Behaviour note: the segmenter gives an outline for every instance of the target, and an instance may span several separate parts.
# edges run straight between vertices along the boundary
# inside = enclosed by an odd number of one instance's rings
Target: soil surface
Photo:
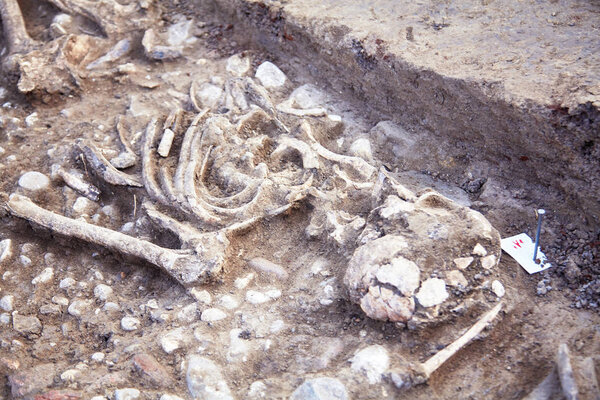
[[[0,264],[0,399],[99,399],[288,398],[305,381],[320,377],[336,378],[352,399],[412,398],[421,399],[522,399],[553,370],[559,343],[566,343],[575,359],[600,355],[600,232],[597,212],[598,162],[598,6],[592,2],[551,2],[542,10],[530,1],[509,7],[503,2],[416,5],[393,2],[352,2],[341,11],[333,2],[172,2],[150,5],[155,19],[121,37],[132,37],[132,50],[111,62],[103,72],[83,74],[71,94],[20,93],[13,78],[4,73],[0,81],[0,239],[10,239],[10,254]],[[153,225],[141,209],[145,190],[107,185],[92,175],[80,157],[74,141],[83,138],[94,142],[110,160],[123,151],[116,125],[121,115],[127,123],[126,138],[139,153],[148,121],[178,108],[185,110],[188,121],[197,113],[190,92],[193,83],[223,86],[230,73],[227,63],[234,54],[251,60],[247,75],[254,77],[263,61],[273,61],[287,76],[285,85],[269,92],[278,105],[301,85],[311,84],[323,94],[322,107],[343,121],[323,143],[340,154],[349,154],[356,139],[367,138],[372,148],[372,164],[387,169],[413,193],[432,188],[458,203],[481,212],[504,238],[522,232],[535,236],[535,208],[549,208],[542,232],[542,248],[554,266],[541,274],[529,275],[504,252],[496,269],[478,275],[482,288],[499,279],[507,292],[500,298],[487,289],[490,303],[503,301],[503,309],[492,325],[433,374],[426,384],[400,389],[389,371],[426,360],[457,338],[482,315],[476,308],[423,329],[370,319],[349,298],[342,280],[351,255],[326,241],[308,237],[305,230],[315,210],[305,201],[281,215],[266,219],[232,240],[224,270],[209,282],[190,291],[155,266],[85,242],[62,236],[13,216],[5,205],[11,193],[26,194],[44,208],[173,248],[181,246],[176,236]],[[529,128],[538,119],[543,126],[556,126],[549,134],[573,134],[540,156],[547,163],[552,152],[567,148],[543,173],[528,173],[518,179],[512,174],[535,157],[537,141],[529,150],[506,134],[523,121],[528,139],[540,133]],[[54,164],[79,171],[102,190],[98,201],[88,201],[57,178],[41,190],[29,191],[17,183],[26,172],[37,171],[51,178]],[[180,55],[172,60],[150,59],[140,40],[150,26],[160,33],[185,20],[193,21]],[[53,39],[51,23],[60,10],[42,3],[22,1],[29,35],[44,43]],[[358,351],[380,345],[389,358],[387,370],[370,375],[354,368]],[[259,256],[284,268],[286,276],[264,273],[248,263]],[[193,385],[202,378],[210,386],[227,387],[230,397],[212,397]],[[97,27],[88,20],[75,18],[75,33],[99,37]],[[405,136],[384,140],[380,121],[396,122]],[[377,100],[386,79],[391,90],[413,86],[390,101]],[[324,14],[353,29],[350,33],[317,21]],[[421,90],[404,79],[416,69],[420,70]],[[554,174],[570,159],[574,166],[565,173],[563,186]],[[195,362],[209,371],[198,381],[189,366]],[[211,322],[204,311],[218,308],[226,317]],[[425,115],[451,101],[452,107],[427,120]],[[389,51],[392,65],[411,64],[396,71],[383,65]],[[480,111],[497,107],[499,113],[478,119]],[[488,147],[505,141],[508,151],[490,151]],[[496,138],[491,136],[498,121],[508,119]],[[582,166],[590,173],[580,180],[573,170]],[[396,39],[378,43],[392,28]],[[558,109],[542,115],[539,110],[558,103]],[[551,118],[564,110],[558,129]],[[481,80],[493,82],[489,92],[482,90]],[[106,43],[103,51],[91,50],[100,56],[115,43]],[[463,104],[469,104],[468,111],[452,114]],[[127,172],[140,173],[139,162]],[[573,213],[573,206],[591,205]],[[509,41],[512,51],[501,49]],[[262,295],[264,303],[251,300]]]

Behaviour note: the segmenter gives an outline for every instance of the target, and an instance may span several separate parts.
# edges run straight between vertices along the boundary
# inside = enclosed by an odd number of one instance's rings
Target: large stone
[[[346,400],[349,398],[345,386],[337,379],[325,377],[321,377],[308,380],[298,387],[291,395],[290,400]]]
[[[219,367],[210,359],[197,355],[192,355],[187,359],[186,382],[190,396],[195,400],[233,400],[229,387],[222,374]]]

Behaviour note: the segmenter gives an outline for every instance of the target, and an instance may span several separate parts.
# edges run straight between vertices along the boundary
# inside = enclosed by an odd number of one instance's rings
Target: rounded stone
[[[5,311],[10,312],[13,310],[14,304],[14,296],[12,295],[4,295],[0,300],[0,308]]]
[[[280,87],[284,85],[286,81],[286,76],[277,66],[270,62],[266,61],[259,66],[256,71],[256,77],[264,87],[269,88],[276,88]]]
[[[139,319],[132,317],[125,317],[121,319],[121,328],[126,331],[133,331],[138,329],[140,325],[140,323]]]
[[[505,289],[503,285],[500,281],[496,280],[494,280],[491,286],[492,290],[496,296],[500,298],[504,296],[505,294]]]
[[[134,388],[125,388],[123,389],[119,389],[115,390],[114,396],[115,400],[134,400],[139,398],[141,394],[139,390]]]
[[[50,183],[49,178],[45,175],[39,172],[35,171],[30,171],[23,174],[18,181],[18,185],[22,188],[31,191],[36,191],[44,189],[48,187]]]
[[[201,320],[205,322],[213,322],[221,320],[226,318],[227,314],[221,310],[216,308],[210,308],[205,310],[204,310],[201,315]]]
[[[363,349],[356,353],[350,361],[352,370],[359,372],[366,376],[370,383],[373,384],[380,382],[385,372],[388,370],[390,362],[388,351],[382,345],[373,345]]]
[[[106,301],[112,294],[113,293],[113,289],[109,286],[105,284],[98,284],[94,289],[94,296],[98,299],[102,301]]]

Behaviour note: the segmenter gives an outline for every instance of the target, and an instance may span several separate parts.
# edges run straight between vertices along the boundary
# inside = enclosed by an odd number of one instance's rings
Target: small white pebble
[[[61,374],[60,377],[63,382],[71,383],[76,382],[78,377],[81,375],[81,371],[76,369],[68,369]]]
[[[63,279],[62,279],[59,284],[59,287],[62,289],[66,289],[71,287],[77,282],[72,278],[68,277]]]
[[[105,284],[98,284],[94,289],[94,296],[101,301],[105,301],[112,295],[113,291],[113,289],[109,286]]]
[[[14,304],[14,296],[12,295],[4,295],[0,300],[0,308],[5,311],[10,312],[13,310]]]
[[[2,313],[1,315],[0,313],[0,323],[3,324],[9,324],[10,322],[10,314],[6,313]]]
[[[219,305],[220,305],[229,310],[236,309],[239,305],[239,303],[237,299],[230,295],[223,295],[219,300]]]
[[[279,320],[274,321],[271,325],[269,329],[271,334],[275,334],[278,333],[284,328],[285,324],[283,320],[279,319]]]
[[[282,294],[280,290],[276,289],[271,289],[273,290],[267,290],[269,291],[265,292],[266,296],[267,296],[272,299],[276,299],[280,297],[281,297]]]
[[[105,354],[101,352],[95,352],[97,353],[93,353],[91,357],[92,360],[99,363],[103,361],[105,357]]]
[[[107,312],[119,311],[120,309],[119,305],[117,303],[111,302],[106,302],[103,307],[103,310]]]
[[[114,395],[114,399],[117,400],[134,400],[139,398],[141,393],[138,389],[132,388],[125,388],[123,389],[119,389],[115,390]]]
[[[478,256],[482,257],[487,255],[487,250],[479,243],[477,243],[474,248],[473,250],[473,254]]]
[[[178,312],[176,317],[180,322],[187,323],[191,323],[195,321],[197,317],[197,305],[195,302],[184,307]]]
[[[47,267],[37,276],[30,282],[34,285],[50,282],[49,281],[53,279],[54,273],[54,272],[53,268],[49,267]]]
[[[491,287],[493,292],[497,295],[496,296],[500,298],[504,296],[505,294],[505,289],[503,285],[500,281],[496,280],[495,279],[492,283]]]
[[[204,290],[201,290],[194,288],[190,290],[190,294],[198,301],[205,304],[211,304],[212,300],[212,296],[211,295],[208,291]]]
[[[52,302],[58,305],[62,306],[66,306],[69,304],[69,300],[66,297],[58,295],[52,297]]]
[[[227,314],[221,310],[216,308],[210,308],[205,310],[204,310],[201,315],[201,320],[205,322],[213,322],[221,320],[226,318]]]
[[[243,289],[247,287],[250,282],[254,279],[255,275],[254,273],[250,273],[245,276],[246,277],[238,278],[234,281],[234,286],[238,289]]]
[[[20,263],[24,266],[26,267],[31,265],[32,262],[30,258],[26,256],[22,255],[19,258]]]
[[[262,85],[267,88],[276,88],[280,87],[284,85],[286,81],[286,76],[277,66],[270,62],[266,61],[261,64],[257,69],[255,75]]]
[[[184,400],[184,399],[178,396],[169,394],[163,394],[160,398],[159,400]]]
[[[39,118],[37,112],[35,112],[29,115],[25,118],[25,122],[27,127],[31,127],[36,124]]]
[[[158,301],[155,299],[151,299],[146,303],[146,307],[147,307],[151,309],[157,309],[159,308]]]
[[[123,317],[121,320],[121,328],[126,331],[133,331],[138,329],[141,323],[140,320],[134,317]]]
[[[252,304],[261,304],[269,301],[271,298],[265,294],[264,293],[252,290],[249,290],[246,294],[246,301],[247,301]]]

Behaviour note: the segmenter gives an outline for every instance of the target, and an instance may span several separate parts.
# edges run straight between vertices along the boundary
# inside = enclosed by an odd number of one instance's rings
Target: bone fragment
[[[16,194],[12,194],[9,199],[8,206],[10,213],[53,231],[53,232],[103,246],[118,252],[143,259],[161,268],[180,283],[185,286],[201,282],[214,270],[215,266],[209,263],[205,264],[204,260],[197,256],[197,249],[185,251],[163,248],[147,241],[141,240],[122,233],[94,225],[86,222],[65,217],[40,207],[35,204],[27,197]]]
[[[117,60],[128,53],[131,48],[131,39],[122,39],[110,50],[104,55],[87,65],[86,69],[90,70],[105,66],[108,64]]]
[[[295,108],[293,99],[289,99],[277,105],[277,110],[282,112],[288,114],[294,115],[300,117],[305,117],[309,116],[314,117],[321,117],[327,115],[327,110],[321,107],[317,107],[308,109]]]
[[[57,163],[51,166],[52,174],[52,179],[58,178],[62,179],[65,184],[89,199],[93,201],[98,201],[100,193],[100,190],[95,186],[90,183],[85,181],[81,173],[67,171]]]
[[[250,78],[246,78],[246,92],[250,100],[263,109],[271,116],[278,127],[287,133],[290,133],[290,130],[278,119],[277,115],[277,111],[272,102],[266,89],[263,87],[257,84]]]
[[[110,160],[111,163],[115,168],[120,169],[128,168],[136,164],[138,158],[132,149],[131,145],[126,136],[127,130],[124,125],[124,116],[119,116],[116,127],[119,138],[121,143],[122,151],[118,156]]]
[[[329,150],[320,144],[314,137],[312,133],[312,129],[306,121],[303,121],[301,125],[302,130],[305,132],[311,143],[311,147],[322,157],[328,160],[339,163],[341,165],[350,167],[359,173],[363,178],[371,178],[376,173],[377,169],[361,158],[357,157],[347,156],[336,153]]]
[[[143,201],[142,207],[149,217],[160,227],[168,229],[179,237],[185,247],[191,248],[194,241],[201,236],[201,232],[190,226],[174,219],[158,211],[152,203],[148,201]]]
[[[164,158],[168,157],[174,138],[175,134],[171,129],[167,128],[163,133],[163,135],[159,144],[157,151],[160,156]]]
[[[282,158],[285,153],[291,149],[296,150],[302,157],[303,168],[309,169],[314,168],[319,168],[319,161],[317,153],[312,150],[310,146],[306,143],[297,139],[286,136],[282,136],[278,139],[279,145],[271,154],[271,157],[275,160]]]
[[[437,353],[421,365],[421,369],[424,379],[426,380],[445,362],[465,346],[488,326],[498,314],[504,303],[500,303],[482,316],[469,330],[455,341]]]
[[[109,163],[99,150],[90,142],[82,139],[78,144],[89,165],[97,175],[110,184],[115,185],[140,187],[144,186],[137,178],[119,171]]]
[[[4,39],[8,46],[10,54],[20,53],[24,53],[30,50],[32,45],[34,42],[29,35],[26,28],[22,13],[17,0],[0,0],[0,16],[4,30]]]

